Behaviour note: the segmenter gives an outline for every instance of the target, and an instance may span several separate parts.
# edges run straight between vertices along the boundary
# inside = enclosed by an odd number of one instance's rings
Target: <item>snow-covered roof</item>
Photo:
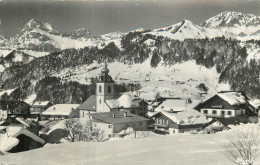
[[[27,127],[31,126],[26,122],[26,121],[21,118],[17,118],[19,117],[15,118],[17,121],[21,123]]]
[[[220,92],[222,93],[218,93],[218,96],[222,98],[222,99],[226,101],[231,105],[237,105],[244,104],[246,103],[246,99],[244,95],[242,93],[238,92]]]
[[[255,108],[258,109],[260,106],[260,99],[254,99],[256,100],[251,100],[249,101],[250,105],[251,105]]]
[[[106,103],[112,108],[120,108],[118,107],[128,108],[139,107],[139,103],[137,101],[133,100],[133,99],[130,95],[126,94],[124,94],[116,100],[114,99],[106,100]]]
[[[109,106],[111,108],[115,108],[119,107],[119,104],[117,100],[116,99],[112,99],[110,100],[106,100],[106,102]]]
[[[55,105],[54,105],[50,107],[45,111],[41,114],[44,115],[70,115],[70,113],[76,109],[79,105],[80,104],[57,104]]]
[[[139,106],[137,102],[133,102],[133,100],[131,96],[126,94],[125,94],[121,96],[118,100],[119,107],[130,108],[131,107],[135,107]]]
[[[192,109],[187,110],[178,112],[174,112],[164,111],[158,112],[155,114],[153,116],[159,113],[163,114],[165,116],[174,122],[180,125],[184,125],[199,124],[204,124],[209,122],[205,115],[204,115],[197,111]]]
[[[9,126],[7,129],[5,134],[0,134],[0,151],[2,152],[6,152],[13,148],[15,146],[19,143],[19,139],[15,138],[18,136],[22,134],[23,134],[44,145],[45,141],[30,131],[25,128],[21,126]]]
[[[49,104],[51,102],[47,101],[38,101],[34,103],[33,106],[45,106]]]
[[[178,99],[167,99],[156,108],[155,111],[159,112],[160,111],[181,111],[186,110],[186,100]]]

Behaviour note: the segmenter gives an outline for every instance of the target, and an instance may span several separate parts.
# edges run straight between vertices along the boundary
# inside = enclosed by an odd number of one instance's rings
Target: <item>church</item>
[[[130,95],[126,94],[121,95],[117,93],[115,93],[115,83],[111,76],[109,74],[109,70],[107,66],[106,62],[105,62],[98,80],[96,84],[96,95],[91,96],[77,108],[77,114],[79,118],[89,117],[89,114],[93,113],[114,112],[122,111],[131,113],[136,115],[143,116],[148,112],[148,103],[141,99],[133,99]]]

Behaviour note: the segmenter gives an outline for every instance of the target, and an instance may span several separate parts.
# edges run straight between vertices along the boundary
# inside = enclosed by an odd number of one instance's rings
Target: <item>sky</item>
[[[7,37],[12,37],[18,34],[19,32],[27,22],[34,18],[41,21],[50,23],[54,29],[60,32],[68,32],[82,28],[89,29],[93,34],[98,35],[116,31],[127,32],[138,28],[151,29],[159,28],[175,24],[185,19],[191,20],[193,23],[199,24],[211,17],[225,11],[235,11],[260,16],[260,1],[238,0],[145,0],[136,1],[136,0],[99,1],[57,0],[0,0],[0,18],[1,22],[0,27],[0,35],[3,35]]]

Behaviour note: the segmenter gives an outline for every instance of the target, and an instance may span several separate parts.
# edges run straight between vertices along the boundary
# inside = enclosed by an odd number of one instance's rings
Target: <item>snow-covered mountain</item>
[[[223,12],[209,19],[201,24],[201,26],[208,28],[221,29],[221,28],[230,27],[239,27],[243,26],[248,27],[258,27],[260,24],[260,17],[252,14],[245,14],[238,12]]]
[[[220,30],[220,31],[229,33],[237,36],[241,38],[238,39],[248,38],[246,39],[259,39],[260,29],[260,17],[250,14],[245,14],[238,12],[223,12],[209,19],[201,24],[201,26],[207,28]],[[250,38],[247,37],[250,36]]]
[[[37,97],[30,100],[56,98],[56,102],[63,100],[63,103],[76,103],[90,95],[83,91],[91,85],[100,72],[101,64],[104,59],[108,61],[112,77],[117,83],[140,84],[142,88],[140,92],[149,97],[158,93],[166,96],[187,97],[198,99],[204,93],[212,94],[221,90],[244,90],[254,97],[259,96],[259,88],[258,84],[259,74],[260,45],[258,40],[249,40],[259,38],[259,29],[258,17],[249,15],[249,16],[232,12],[226,12],[212,18],[199,26],[188,20],[163,28],[147,30],[141,28],[124,33],[114,32],[98,36],[94,36],[89,30],[81,29],[66,33],[60,33],[53,29],[50,24],[35,20],[28,22],[16,37],[9,39],[0,36],[1,73],[0,80],[2,84],[2,88],[6,90],[15,89],[10,95],[15,96],[21,96],[20,100],[30,96]],[[50,88],[34,88],[34,84],[40,86],[50,82],[48,76],[56,77],[56,85],[50,84]],[[69,95],[76,87],[80,88],[82,98],[75,98],[79,95]],[[41,93],[51,93],[50,89],[56,90],[46,98]],[[87,84],[87,87],[69,83],[75,81],[80,84]],[[71,86],[71,91],[64,90],[64,86]],[[240,34],[244,27],[244,35]]]
[[[223,36],[227,38],[234,37],[228,33],[222,32],[218,30],[201,27],[188,20],[185,20],[181,22],[168,27],[152,30],[151,32],[147,32],[150,34],[162,36],[171,38],[172,39],[180,40],[189,39],[195,39],[208,38],[223,37]]]

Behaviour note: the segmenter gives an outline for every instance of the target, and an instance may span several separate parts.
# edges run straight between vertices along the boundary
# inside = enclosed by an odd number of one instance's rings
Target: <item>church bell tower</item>
[[[105,101],[108,99],[113,99],[115,94],[114,87],[114,82],[112,78],[108,73],[109,73],[109,68],[108,70],[106,60],[103,67],[102,71],[101,69],[101,74],[96,84],[96,111],[97,113],[102,112],[106,112],[108,111],[106,107],[105,109]]]

